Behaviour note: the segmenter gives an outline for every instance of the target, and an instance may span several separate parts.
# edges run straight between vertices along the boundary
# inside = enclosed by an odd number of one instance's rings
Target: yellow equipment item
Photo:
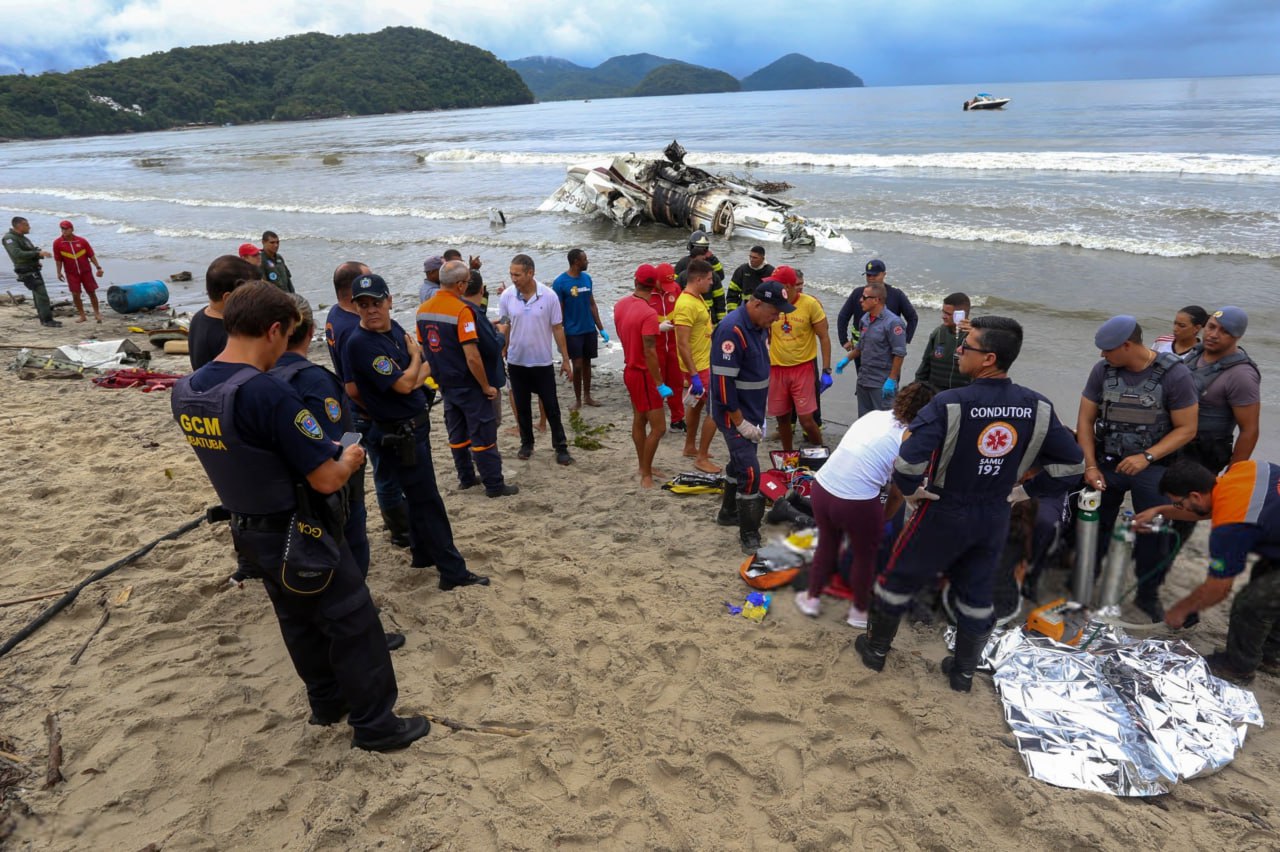
[[[1074,646],[1080,642],[1088,620],[1087,612],[1080,604],[1060,598],[1031,611],[1028,617],[1026,627],[1028,631],[1040,634],[1060,643]]]

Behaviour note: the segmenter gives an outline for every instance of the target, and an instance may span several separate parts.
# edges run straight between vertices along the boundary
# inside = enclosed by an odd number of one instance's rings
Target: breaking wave
[[[691,164],[702,166],[777,167],[798,167],[876,171],[902,169],[936,169],[994,171],[1008,170],[1280,177],[1280,156],[1163,152],[1095,152],[1035,151],[1031,152],[956,152],[905,154],[835,154],[804,152],[706,152],[690,153],[685,159]],[[650,158],[662,157],[659,151],[597,153],[487,151],[463,148],[418,152],[423,162],[438,162],[557,165],[609,160],[624,153]]]

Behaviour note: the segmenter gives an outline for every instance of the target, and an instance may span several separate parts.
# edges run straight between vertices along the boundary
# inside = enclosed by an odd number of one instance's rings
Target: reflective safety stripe
[[[1250,500],[1243,523],[1256,524],[1263,508],[1269,491],[1269,482],[1270,468],[1269,464],[1255,462],[1255,483],[1250,498]]]
[[[1043,469],[1050,476],[1054,478],[1065,478],[1073,476],[1082,476],[1085,469],[1083,462],[1073,464],[1053,464],[1045,465]]]
[[[419,312],[416,316],[419,321],[436,322],[457,326],[458,319],[456,315],[433,313]]]
[[[470,440],[466,440],[466,441],[458,443],[450,443],[450,449],[459,449],[464,448],[470,446],[471,442]]]
[[[727,367],[713,365],[711,369],[712,375],[736,377],[740,371],[740,367]]]
[[[986,618],[992,615],[994,611],[994,606],[990,605],[981,608],[969,606],[957,598],[955,602],[957,611],[964,616],[977,620]]]
[[[735,387],[739,390],[756,390],[767,389],[769,385],[769,379],[751,382],[738,380],[735,381]]]
[[[914,596],[911,594],[896,593],[885,589],[883,585],[877,583],[874,587],[874,591],[875,595],[889,605],[899,607],[908,605]]]
[[[1027,444],[1017,471],[1017,481],[1021,482],[1026,473],[1038,456],[1048,432],[1051,416],[1051,406],[1046,400],[1039,400],[1037,404],[1031,439]]]
[[[909,463],[899,456],[894,463],[894,469],[901,474],[911,476],[916,476],[925,474],[928,469],[929,461],[927,460],[917,463]]]
[[[961,405],[957,403],[950,403],[945,406],[947,422],[945,438],[932,483],[941,488],[945,485],[946,472],[955,450],[960,429],[961,415]]]
[[[483,446],[472,446],[471,448],[472,452],[476,452],[477,453],[487,451],[492,449],[497,445],[495,444],[491,445]]]

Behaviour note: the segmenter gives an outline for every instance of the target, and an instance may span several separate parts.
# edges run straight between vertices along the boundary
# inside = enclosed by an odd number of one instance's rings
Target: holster
[[[415,466],[418,462],[417,442],[415,432],[417,427],[428,422],[429,411],[424,411],[412,418],[392,424],[378,424],[383,432],[381,446],[388,451],[396,453],[399,463],[403,466]]]

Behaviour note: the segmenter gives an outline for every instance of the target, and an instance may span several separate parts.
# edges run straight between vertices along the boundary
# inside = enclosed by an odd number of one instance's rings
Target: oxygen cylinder
[[[1113,528],[1110,542],[1103,569],[1099,597],[1099,613],[1118,614],[1120,601],[1131,560],[1135,534],[1132,512],[1126,511],[1116,522]]]
[[[1073,600],[1084,606],[1089,606],[1092,598],[1096,564],[1099,518],[1098,510],[1101,503],[1101,492],[1087,487],[1080,492],[1077,504],[1078,509],[1076,535],[1076,562],[1072,580]]]

